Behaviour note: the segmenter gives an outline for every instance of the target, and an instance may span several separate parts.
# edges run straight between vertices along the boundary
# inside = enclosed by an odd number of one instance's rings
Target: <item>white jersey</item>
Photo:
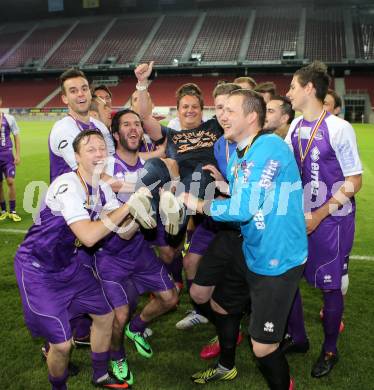
[[[342,172],[345,177],[361,174],[363,170],[358,150],[355,132],[350,123],[334,115],[328,115],[321,124],[320,129],[317,133],[315,139],[319,141],[320,132],[327,131],[329,136],[324,138],[329,144],[334,151]],[[306,142],[309,140],[313,126],[312,127],[313,122],[306,122],[301,115],[300,117],[295,118],[291,124],[287,135],[285,141],[296,155],[299,152],[294,147],[297,143],[297,139],[299,136],[299,129],[300,121],[303,121],[300,127],[300,136],[302,143]]]
[[[99,130],[104,137],[107,147],[109,155],[113,155],[115,151],[114,142],[109,131],[103,123],[95,119],[90,117],[90,123],[89,125],[78,122],[70,116],[66,116],[55,123],[49,136],[50,162],[50,176],[51,182],[58,176],[71,170],[77,169],[77,165],[73,148],[73,142],[77,135],[83,130],[87,130],[93,127]]]
[[[95,189],[88,185],[87,186],[88,195],[76,172],[69,172],[58,177],[50,186],[47,192],[45,200],[46,204],[52,212],[63,216],[66,223],[68,225],[81,220],[92,220],[97,219],[102,211],[109,212],[118,208],[119,204],[115,195],[110,186],[100,180],[99,187]]]

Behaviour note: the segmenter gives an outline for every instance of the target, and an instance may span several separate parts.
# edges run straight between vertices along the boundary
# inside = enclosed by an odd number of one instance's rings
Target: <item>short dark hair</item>
[[[86,143],[88,143],[91,136],[95,135],[102,139],[105,143],[105,140],[103,135],[100,131],[91,129],[89,130],[84,130],[79,133],[75,138],[72,144],[74,152],[79,154],[80,148],[82,141],[86,138],[88,138]]]
[[[265,81],[267,82],[259,83],[253,90],[259,93],[270,93],[272,97],[273,96],[277,93],[276,89],[276,85],[274,82],[270,81]]]
[[[67,93],[66,92],[64,86],[65,81],[72,78],[81,77],[87,80],[88,83],[88,80],[85,74],[80,70],[76,68],[71,68],[69,69],[68,69],[61,74],[59,78],[60,83],[60,87],[63,94]]]
[[[261,129],[263,128],[265,122],[266,110],[266,105],[264,100],[262,96],[257,92],[253,90],[245,89],[238,89],[231,92],[230,96],[234,96],[236,95],[243,96],[243,102],[242,106],[244,114],[247,115],[252,112],[256,112],[258,116],[258,123]]]
[[[328,89],[327,94],[332,96],[334,100],[334,109],[343,107],[342,106],[342,98],[332,89]]]
[[[310,82],[311,82],[316,91],[316,98],[322,102],[323,102],[327,93],[328,88],[330,81],[330,77],[327,72],[327,66],[323,62],[319,61],[315,61],[310,64],[299,69],[295,72],[294,76],[297,76],[299,84],[304,87]]]
[[[223,82],[215,87],[213,91],[213,97],[215,98],[218,96],[223,95],[227,95],[231,93],[233,91],[241,88],[241,87],[233,83],[227,83]]]
[[[102,84],[97,86],[92,89],[92,94],[94,95],[96,91],[101,90],[103,90],[108,93],[111,98],[112,98],[112,94],[108,87],[106,85]]]
[[[177,108],[179,108],[180,100],[185,96],[195,96],[198,98],[201,109],[205,108],[204,107],[204,102],[202,92],[201,90],[196,84],[192,83],[188,83],[181,86],[180,86],[176,92],[177,106]]]
[[[143,125],[140,115],[135,111],[130,109],[124,109],[117,112],[116,113],[113,117],[112,119],[111,130],[112,134],[116,133],[119,131],[120,125],[120,120],[122,116],[127,114],[131,113],[137,116]]]
[[[233,82],[234,84],[239,83],[248,83],[251,87],[253,90],[257,85],[257,84],[255,80],[251,77],[250,77],[242,76],[244,77],[239,77],[235,78]]]
[[[288,115],[289,119],[288,118],[287,122],[289,125],[293,120],[295,116],[295,112],[292,108],[292,106],[291,102],[287,97],[279,95],[274,95],[270,100],[270,101],[274,100],[281,101],[282,103],[280,106],[282,113]]]

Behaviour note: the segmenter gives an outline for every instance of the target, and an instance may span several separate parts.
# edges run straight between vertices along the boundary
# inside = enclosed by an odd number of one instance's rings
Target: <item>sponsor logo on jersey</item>
[[[280,162],[276,160],[269,160],[262,172],[261,177],[259,182],[259,186],[262,187],[266,189],[270,188],[273,179],[276,175],[280,168]]]
[[[332,283],[332,276],[328,274],[324,275],[324,282],[325,284],[330,283]]]
[[[266,226],[264,220],[264,216],[262,210],[260,210],[254,215],[253,219],[255,223],[255,225],[257,230],[264,230]]]
[[[315,146],[311,151],[310,153],[311,159],[311,194],[315,196],[318,196],[319,188],[319,165],[317,161],[319,160],[320,153],[319,149]]]
[[[354,168],[355,164],[355,159],[352,150],[352,148],[348,140],[342,144],[337,145],[337,150],[341,158],[341,162],[343,170],[344,169],[350,169]]]

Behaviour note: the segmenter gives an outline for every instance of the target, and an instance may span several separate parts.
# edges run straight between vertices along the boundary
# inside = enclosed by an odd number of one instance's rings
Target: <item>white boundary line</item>
[[[374,261],[374,256],[367,256],[357,255],[353,255],[349,257],[351,258],[349,259],[358,260],[365,260]]]
[[[16,229],[12,229],[0,228],[0,233],[4,233],[19,234],[23,234],[27,233],[28,230]]]
[[[12,229],[0,228],[0,233],[20,234],[26,234],[28,230],[18,229]],[[374,256],[364,255],[352,255],[351,254],[350,259],[355,260],[363,260],[374,261]]]

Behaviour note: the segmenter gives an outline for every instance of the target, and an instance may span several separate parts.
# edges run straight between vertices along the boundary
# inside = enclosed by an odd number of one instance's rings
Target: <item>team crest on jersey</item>
[[[319,141],[323,139],[324,135],[324,134],[323,130],[319,129],[318,129],[315,135],[314,139]]]
[[[253,162],[248,162],[244,160],[240,165],[240,169],[242,170],[243,174],[243,183],[247,183],[248,181],[248,179],[251,173],[251,168],[253,168],[254,164]]]
[[[319,150],[316,146],[311,150],[310,155],[310,156],[313,162],[317,162],[319,160],[320,152]]]

